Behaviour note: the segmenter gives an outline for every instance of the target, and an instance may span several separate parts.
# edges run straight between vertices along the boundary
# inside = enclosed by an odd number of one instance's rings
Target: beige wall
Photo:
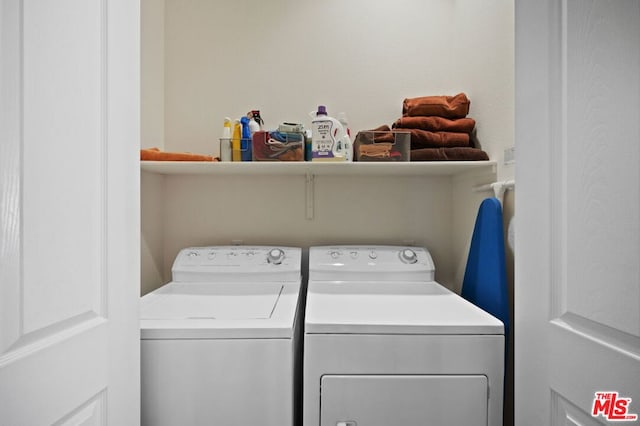
[[[149,148],[153,147],[164,148],[165,88],[165,13],[164,0],[141,0],[141,75],[141,148]]]
[[[401,2],[373,2],[369,0],[272,0],[267,2],[259,0],[165,0],[165,141],[167,149],[207,153],[215,152],[225,116],[237,118],[254,108],[260,109],[268,126],[276,127],[281,121],[296,121],[311,125],[308,113],[321,104],[326,104],[331,115],[346,112],[354,131],[390,124],[401,115],[402,100],[407,97],[464,92],[472,99],[470,115],[478,121],[478,138],[493,159],[501,160],[503,148],[513,145],[513,2],[502,0],[408,0]]]
[[[166,282],[164,274],[165,208],[165,177],[161,175],[142,172],[140,186],[141,194],[141,204],[140,208],[141,216],[141,295],[146,294]]]

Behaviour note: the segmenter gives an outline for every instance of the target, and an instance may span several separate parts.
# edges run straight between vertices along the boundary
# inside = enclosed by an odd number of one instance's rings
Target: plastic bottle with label
[[[239,119],[236,119],[234,125],[232,135],[231,145],[232,149],[232,161],[237,162],[242,161],[241,152],[242,127]]]
[[[245,116],[240,119],[242,129],[241,132],[241,161],[252,161],[252,136],[251,131],[249,125],[249,118]]]
[[[340,122],[335,118],[328,116],[325,106],[321,105],[317,108],[316,116],[312,121],[312,161],[347,161],[346,149],[346,145],[351,145],[345,141],[346,131]]]
[[[249,123],[249,127],[252,135],[256,132],[262,130],[262,127],[263,121],[260,115],[260,111],[258,110],[251,110],[246,116],[250,119]]]
[[[338,116],[338,120],[342,125],[344,129],[345,134],[344,135],[344,139],[345,161],[353,161],[353,145],[351,137],[351,133],[347,119],[346,113],[342,112]]]
[[[231,161],[232,157],[231,140],[231,119],[227,117],[224,120],[222,136],[220,139],[220,161]]]

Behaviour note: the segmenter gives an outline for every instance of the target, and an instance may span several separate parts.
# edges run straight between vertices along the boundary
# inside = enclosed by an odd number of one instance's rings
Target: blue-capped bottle
[[[241,161],[252,161],[252,138],[250,129],[249,124],[249,118],[245,116],[240,119],[241,127],[242,125],[241,140]]]

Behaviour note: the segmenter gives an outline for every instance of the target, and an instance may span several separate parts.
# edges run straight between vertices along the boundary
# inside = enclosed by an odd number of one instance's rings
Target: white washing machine
[[[326,246],[311,248],[309,254],[309,279],[306,308],[304,339],[304,426],[387,426],[392,425],[415,426],[497,426],[502,425],[504,346],[503,323],[434,281],[434,265],[429,252],[423,248],[384,246]]]
[[[189,248],[180,251],[172,267],[173,281],[141,298],[141,340],[142,424],[151,426],[240,425],[288,426],[294,424],[298,404],[295,400],[301,380],[300,361],[301,322],[298,318],[301,284],[301,252],[300,248],[274,247],[218,246]]]

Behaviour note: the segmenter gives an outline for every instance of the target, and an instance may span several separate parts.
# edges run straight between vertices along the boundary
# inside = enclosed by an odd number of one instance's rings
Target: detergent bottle
[[[312,121],[312,161],[347,161],[347,145],[351,145],[346,142],[346,131],[340,122],[336,119],[328,116],[325,106],[321,105],[317,108],[316,116]]]

